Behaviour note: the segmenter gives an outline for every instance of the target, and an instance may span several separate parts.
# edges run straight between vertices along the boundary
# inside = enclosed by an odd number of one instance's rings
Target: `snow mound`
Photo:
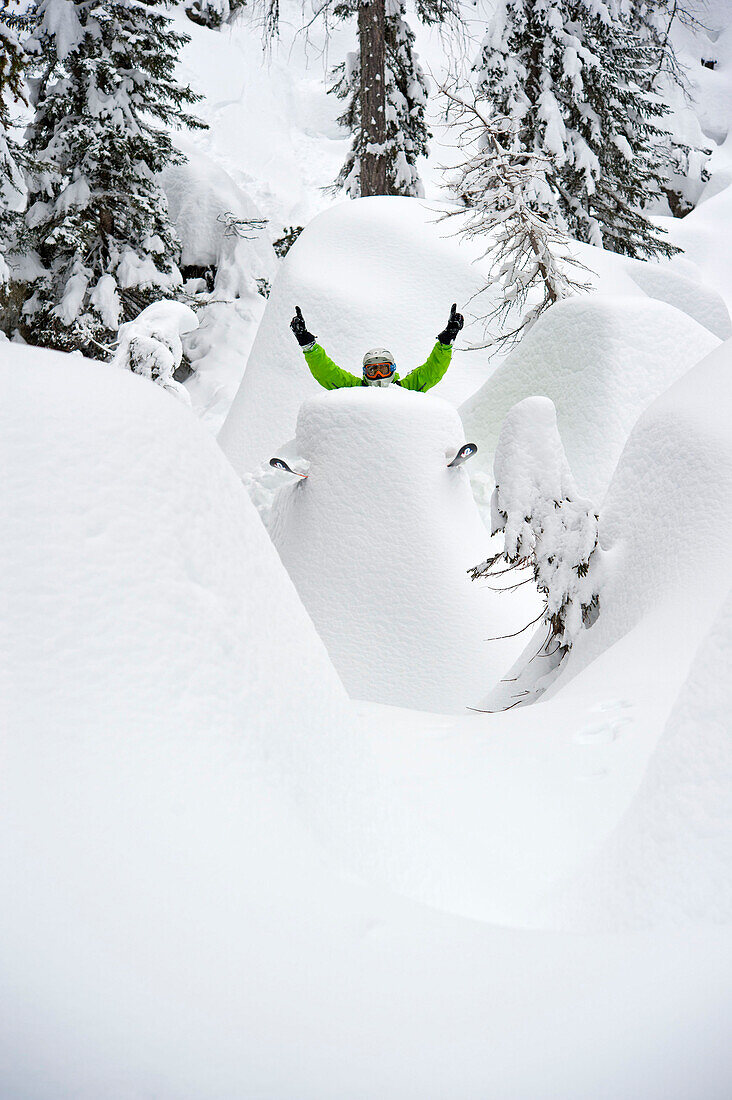
[[[185,388],[173,377],[182,360],[183,348],[181,337],[197,328],[198,321],[194,311],[182,303],[169,300],[163,300],[150,305],[140,312],[135,319],[120,326],[117,338],[117,347],[111,364],[120,369],[128,369],[154,381],[190,406],[190,398]]]
[[[640,418],[628,440],[600,512],[602,610],[596,626],[582,635],[567,662],[559,684],[617,641],[657,607],[668,602],[677,608],[678,631],[692,630],[704,623],[704,607],[717,608],[726,591],[732,538],[732,514],[726,503],[732,499],[732,441],[728,427],[732,421],[732,340],[719,347],[652,404]]]
[[[720,342],[716,337],[685,314],[664,303],[635,298],[623,299],[594,296],[560,301],[543,316],[482,387],[460,410],[467,435],[480,446],[476,467],[488,474],[503,418],[512,406],[528,396],[546,396],[555,403],[560,434],[579,490],[600,505],[627,438],[638,417],[651,402]]]
[[[381,197],[350,201],[334,206],[309,224],[286,256],[271,293],[247,365],[245,376],[218,439],[240,475],[252,470],[283,441],[292,437],[300,403],[319,390],[288,327],[296,305],[301,305],[308,326],[336,362],[360,376],[363,353],[374,345],[390,348],[402,375],[426,360],[448,316],[452,302],[465,303],[481,286],[480,270],[469,263],[476,253],[453,238],[445,226],[437,223],[439,208],[411,198]],[[456,351],[451,367],[437,389],[439,396],[458,403],[474,391],[487,374],[484,356],[464,355]],[[466,328],[457,345],[479,336]]]
[[[175,399],[145,379],[76,357],[12,345],[12,362],[2,375],[2,434],[8,458],[2,485],[3,514],[15,520],[1,547],[7,651],[2,662],[13,725],[30,732],[57,731],[145,731],[180,738],[204,730],[256,739],[274,724],[294,743],[313,734],[325,714],[342,714],[345,694],[248,498],[213,439]]]
[[[357,697],[427,710],[457,710],[475,702],[511,663],[523,644],[520,640],[492,641],[487,639],[514,632],[535,616],[536,596],[493,592],[470,581],[466,571],[485,557],[490,537],[480,521],[465,469],[446,467],[466,439],[457,412],[438,398],[390,387],[337,390],[305,402],[298,418],[296,444],[299,455],[309,463],[309,477],[287,488],[275,503],[271,524],[273,540],[349,692]]]
[[[723,298],[715,289],[705,284],[701,275],[691,262],[681,259],[675,259],[667,266],[637,261],[629,265],[631,276],[638,286],[650,297],[665,302],[688,315],[720,339],[725,340],[732,336],[732,322]]]

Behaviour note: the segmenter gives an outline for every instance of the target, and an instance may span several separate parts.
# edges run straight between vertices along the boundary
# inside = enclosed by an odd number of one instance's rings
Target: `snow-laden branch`
[[[463,158],[447,184],[463,205],[444,214],[442,219],[459,219],[458,235],[481,240],[485,248],[479,257],[490,261],[488,281],[476,297],[488,291],[496,303],[482,317],[487,344],[514,344],[545,310],[559,300],[590,289],[578,274],[588,270],[573,256],[571,241],[564,227],[558,222],[551,203],[547,178],[548,159],[541,153],[522,150],[513,141],[513,127],[510,118],[490,117],[476,98],[466,99],[444,84],[439,87],[453,115]]]

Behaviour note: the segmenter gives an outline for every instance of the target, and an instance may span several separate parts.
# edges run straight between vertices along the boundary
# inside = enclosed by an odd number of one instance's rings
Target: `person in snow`
[[[407,389],[425,392],[437,384],[446,372],[451,360],[453,342],[465,323],[463,316],[456,312],[456,303],[452,305],[449,321],[444,330],[438,334],[436,343],[425,363],[417,367],[401,379],[397,373],[394,356],[385,348],[373,348],[365,354],[363,359],[362,378],[338,367],[317,342],[315,337],[307,328],[301,310],[298,305],[290,326],[303,352],[311,373],[319,384],[327,389],[333,389],[358,386],[387,386],[393,383]]]

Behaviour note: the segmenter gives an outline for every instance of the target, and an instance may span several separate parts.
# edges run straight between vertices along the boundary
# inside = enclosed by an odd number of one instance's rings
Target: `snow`
[[[732,823],[729,810],[732,793],[732,760],[729,725],[732,696],[729,675],[729,654],[732,643],[732,599],[728,597],[697,653],[637,795],[616,832],[585,869],[551,900],[549,918],[565,927],[604,928],[632,928],[691,925],[696,922],[729,924],[732,919],[732,885],[729,870],[732,847]]]
[[[687,314],[723,341],[732,336],[732,322],[722,295],[705,281],[700,270],[685,256],[673,258],[667,266],[629,260],[628,266],[632,279],[650,297],[667,303]]]
[[[145,308],[131,321],[120,326],[112,365],[121,369],[130,370],[154,381],[189,405],[190,399],[184,387],[174,379],[174,373],[181,363],[183,352],[182,336],[196,329],[199,321],[192,309],[180,302],[169,300],[160,300]],[[100,280],[101,286],[106,278],[115,294],[114,281],[109,275]]]
[[[187,162],[179,165],[169,165],[160,176],[168,202],[169,213],[182,244],[181,267],[219,265],[227,232],[227,214],[238,220],[263,219],[262,211],[243,187],[225,170],[196,150],[189,136],[186,152]],[[275,268],[276,260],[268,234],[251,232],[251,239],[247,246],[252,271],[263,277],[271,278]]]
[[[600,545],[603,551],[603,609],[598,622],[571,654],[564,676],[571,675],[664,604],[675,605],[679,617],[694,607],[682,632],[692,639],[708,624],[709,604],[716,610],[726,594],[732,517],[724,502],[732,498],[732,446],[729,429],[732,412],[732,383],[730,379],[731,340],[726,342],[668,389],[640,417],[628,439],[600,510]]]
[[[578,495],[557,428],[556,410],[547,398],[526,398],[510,410],[503,422],[494,460],[495,489],[491,501],[492,531],[504,533],[503,555],[499,560],[501,573],[507,560],[519,565],[528,560],[539,589],[546,597],[545,624],[552,623],[551,649],[573,643],[589,614],[593,617],[599,595],[594,586],[594,557],[597,544],[597,518],[590,503]]]
[[[685,250],[683,259],[694,263],[706,281],[716,288],[724,299],[728,309],[732,311],[732,259],[728,242],[728,229],[732,215],[732,188],[728,184],[725,189],[703,202],[673,229],[673,241]],[[730,154],[732,154],[732,140],[730,143]]]
[[[363,353],[373,346],[386,346],[394,353],[400,375],[425,361],[448,317],[453,301],[460,307],[482,285],[480,271],[469,263],[475,253],[460,245],[445,225],[437,222],[441,210],[414,198],[380,197],[343,202],[332,207],[309,224],[285,258],[271,292],[237,395],[218,439],[239,473],[249,472],[294,434],[297,412],[303,400],[319,392],[288,325],[298,304],[310,329],[338,365],[360,375]],[[436,390],[437,395],[455,404],[473,392],[487,372],[484,356],[455,351],[449,371]],[[472,337],[467,324],[459,343],[466,344]]]
[[[74,273],[70,276],[65,285],[63,297],[53,311],[65,325],[70,325],[78,314],[84,299],[89,283],[89,279],[79,261],[74,266]]]
[[[358,721],[250,503],[213,441],[186,409],[144,379],[74,357],[11,346],[13,370],[2,372],[2,437],[11,457],[2,483],[3,513],[9,517],[0,571],[8,631],[3,642],[3,700],[10,722],[4,741],[1,859],[6,901],[0,912],[3,984],[0,1035],[4,1095],[41,1100],[155,1095],[164,1099],[278,1096],[481,1097],[487,1095],[610,1099],[631,1094],[661,1100],[724,1095],[730,1069],[725,1012],[732,962],[728,929],[574,936],[521,930],[440,912],[392,892],[422,894],[454,904],[520,915],[519,898],[568,867],[609,816],[601,779],[579,782],[574,773],[587,746],[567,747],[563,724],[577,716],[556,697],[538,711],[504,715],[505,721],[429,717],[368,707]],[[576,708],[603,697],[576,678],[568,687]],[[609,781],[617,800],[628,779],[617,770]],[[407,395],[367,392],[369,401]]]
[[[598,622],[577,641],[551,691],[552,702],[566,701],[574,685],[590,677],[608,689],[613,667],[634,653],[645,707],[660,690],[659,746],[619,829],[560,886],[554,886],[538,910],[538,921],[566,928],[621,928],[700,921],[729,921],[728,879],[719,870],[730,849],[729,816],[720,808],[729,802],[729,677],[721,672],[724,640],[728,637],[729,546],[732,539],[732,518],[723,503],[732,498],[732,444],[729,433],[732,404],[730,369],[732,342],[728,341],[654,402],[637,423],[624,450],[600,514],[602,601]],[[599,715],[585,727],[583,740],[608,760],[613,756],[613,743],[630,735],[626,688],[613,715]]]
[[[111,330],[116,329],[119,325],[120,318],[122,314],[122,304],[118,294],[116,281],[111,274],[105,274],[99,279],[90,296],[90,302],[99,313],[105,326]]]
[[[516,632],[537,615],[538,603],[535,594],[496,593],[471,583],[467,571],[484,558],[490,538],[479,517],[464,468],[446,468],[466,439],[456,410],[441,399],[392,387],[336,390],[304,402],[298,417],[295,448],[310,476],[284,489],[274,504],[271,531],[275,545],[351,696],[425,710],[458,711],[476,702],[513,662],[524,642],[488,640]]]
[[[560,301],[538,320],[517,349],[508,356],[476,394],[460,407],[466,435],[480,447],[474,465],[489,474],[500,426],[509,408],[529,396],[546,396],[554,402],[559,430],[579,491],[599,507],[629,433],[641,412],[664,390],[718,344],[717,338],[687,315],[660,301],[596,295]]]
[[[337,175],[349,142],[333,121],[343,105],[323,94],[323,72],[353,46],[353,27],[339,25],[328,53],[318,29],[299,35],[300,1],[283,0],[283,35],[267,67],[251,5],[236,25],[214,33],[174,16],[193,37],[183,62],[212,130],[179,140],[195,153],[190,172],[165,181],[185,247],[200,257],[223,256],[214,202],[271,219],[258,241],[231,255],[232,301],[195,294],[200,325],[183,342],[196,371],[186,385],[201,420],[144,377],[3,341],[0,405],[5,529],[0,552],[3,751],[0,860],[5,899],[0,911],[0,1091],[11,1100],[302,1098],[440,1098],[723,1100],[732,1079],[728,1024],[732,983],[729,713],[730,373],[729,312],[732,307],[729,5],[711,0],[703,17],[712,31],[681,32],[698,99],[674,114],[676,133],[711,135],[713,176],[696,211],[669,226],[686,255],[652,266],[583,246],[577,252],[597,275],[595,296],[555,308],[506,365],[460,347],[441,386],[428,396],[384,390],[325,395],[312,380],[288,326],[295,303],[336,360],[357,371],[366,346],[386,342],[404,370],[425,358],[453,300],[463,305],[481,282],[481,268],[435,223],[437,164],[451,155],[432,99],[433,154],[420,168],[430,199],[340,203],[311,223],[276,275],[269,303],[251,287],[256,249],[332,204],[321,189]],[[498,714],[467,713],[454,667],[444,714],[348,700],[332,662],[354,692],[375,699],[421,630],[420,675],[456,629],[482,694],[490,687],[493,617],[512,596],[460,590],[463,543],[491,552],[465,481],[476,466],[490,491],[494,443],[516,401],[546,410],[556,403],[561,439],[536,456],[563,481],[567,465],[601,517],[602,608],[539,703]],[[297,485],[273,471],[255,483],[294,561],[300,551],[318,567],[294,587],[238,479],[278,452],[294,464],[307,453],[311,476]],[[469,466],[448,472],[443,460],[472,434],[443,402],[464,402],[488,432]],[[417,29],[424,69],[439,73],[445,54],[437,30]],[[222,436],[234,473],[212,438],[228,410],[266,307],[237,408]],[[513,457],[520,462],[549,440],[529,434]],[[358,690],[359,649],[372,661],[370,683]],[[353,642],[366,615],[379,636]],[[69,17],[71,5],[54,0],[52,18]],[[488,4],[469,12],[480,34]],[[327,638],[332,660],[302,600]],[[387,477],[365,476],[383,461]]]
[[[195,300],[200,322],[199,330],[185,342],[185,350],[193,373],[185,383],[194,409],[214,433],[220,428],[243,374],[248,353],[265,306],[260,288],[274,279],[277,260],[271,241],[277,235],[245,188],[225,170],[196,148],[191,141],[179,139],[188,159],[185,164],[168,166],[161,177],[171,216],[182,245],[181,265],[216,268],[214,292],[198,294]],[[247,227],[246,222],[264,222],[261,226]]]
[[[83,29],[78,17],[74,4],[64,0],[43,0],[38,6],[40,19],[40,33],[46,33],[55,37],[58,57],[63,60],[74,50],[83,36]]]
[[[3,552],[9,651],[3,664],[17,729],[43,730],[51,707],[57,711],[58,732],[74,725],[86,732],[158,730],[160,737],[181,738],[209,723],[230,735],[248,725],[252,735],[268,721],[306,736],[305,699],[312,698],[322,718],[337,715],[344,696],[322,648],[246,495],[211,437],[183,407],[145,379],[76,357],[7,345],[15,369],[3,372],[3,436],[13,461],[3,481],[4,515],[16,517]],[[287,669],[288,691],[279,681]]]
[[[116,275],[119,286],[123,288],[157,286],[163,291],[174,292],[180,284],[180,276],[176,268],[173,273],[161,272],[158,268],[155,261],[149,256],[142,257],[128,248],[124,252],[117,268]]]

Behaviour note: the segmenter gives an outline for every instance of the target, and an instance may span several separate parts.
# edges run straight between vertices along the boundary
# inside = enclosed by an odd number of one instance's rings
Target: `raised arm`
[[[356,376],[338,367],[318,343],[314,343],[302,349],[309,368],[313,376],[320,385],[327,389],[345,388],[362,385],[362,380]]]
[[[362,380],[349,372],[343,370],[335,364],[316,341],[316,337],[308,331],[300,308],[298,305],[290,326],[302,350],[309,368],[316,381],[322,386],[327,389],[343,388],[362,385]]]
[[[410,390],[425,391],[436,385],[441,379],[450,365],[452,354],[452,345],[444,345],[438,341],[434,346],[428,358],[424,363],[413,370],[400,380],[401,386]]]
[[[438,334],[437,342],[425,363],[418,367],[401,379],[401,387],[413,390],[425,391],[431,388],[439,382],[450,365],[452,353],[452,343],[463,326],[464,320],[461,314],[456,312],[456,302],[451,307],[450,317],[444,330]]]

